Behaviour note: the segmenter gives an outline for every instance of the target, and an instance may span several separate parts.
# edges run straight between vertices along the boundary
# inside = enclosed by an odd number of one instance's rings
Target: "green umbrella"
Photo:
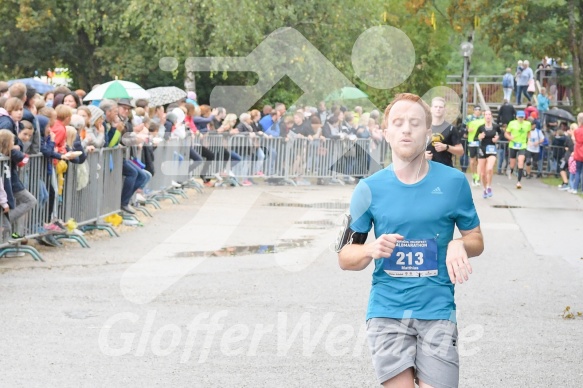
[[[84,101],[89,101],[107,99],[119,99],[124,98],[128,99],[149,98],[149,94],[140,86],[134,83],[122,80],[115,80],[100,85],[85,96]]]
[[[329,95],[326,99],[327,101],[342,100],[350,100],[357,99],[368,98],[368,95],[359,89],[355,87],[344,87],[338,90],[337,90]]]
[[[131,99],[131,97],[128,93],[124,86],[118,81],[113,81],[107,88],[104,92],[103,94],[103,98],[112,99],[117,99],[124,98]]]

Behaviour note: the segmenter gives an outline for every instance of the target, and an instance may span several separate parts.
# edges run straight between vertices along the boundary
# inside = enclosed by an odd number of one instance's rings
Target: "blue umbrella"
[[[26,85],[35,89],[38,93],[43,94],[51,91],[55,89],[55,87],[39,80],[32,78],[27,78],[23,79],[16,79],[8,81],[8,84],[11,85],[18,82],[24,83]]]

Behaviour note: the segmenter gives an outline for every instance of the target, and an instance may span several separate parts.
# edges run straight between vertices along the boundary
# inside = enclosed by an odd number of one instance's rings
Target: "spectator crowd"
[[[280,103],[236,115],[221,108],[198,103],[196,93],[189,92],[187,97],[165,106],[152,106],[144,99],[132,100],[126,99],[93,101],[88,105],[83,104],[84,91],[58,87],[42,96],[33,88],[21,83],[7,84],[0,81],[0,153],[10,159],[10,169],[5,171],[0,182],[0,204],[10,221],[2,224],[13,224],[37,205],[37,200],[19,179],[19,169],[27,164],[30,155],[43,154],[47,167],[46,188],[49,198],[49,218],[44,226],[47,230],[63,228],[62,221],[55,216],[69,164],[83,164],[88,155],[104,148],[127,147],[122,172],[121,210],[129,214],[135,214],[132,204],[145,202],[150,191],[148,184],[156,172],[154,165],[156,146],[170,139],[184,139],[189,136],[198,139],[189,152],[191,171],[200,166],[197,173],[205,186],[211,187],[223,181],[239,165],[246,165],[247,171],[240,173],[242,187],[256,184],[252,177],[264,177],[268,183],[280,183],[274,161],[279,151],[258,139],[306,140],[319,153],[325,154],[327,141],[369,139],[372,147],[382,148],[381,155],[385,155],[381,113],[377,110],[365,112],[358,105],[352,110],[335,104],[329,108],[323,100],[316,106],[296,106],[291,113]],[[583,115],[578,115],[578,124],[570,125],[548,114],[550,101],[543,86],[533,105],[531,87],[534,77],[528,61],[520,61],[515,72],[508,68],[503,81],[505,101],[499,109],[497,118],[477,105],[471,115],[452,124],[444,120],[445,100],[437,98],[432,101],[433,137],[428,145],[426,157],[451,166],[458,160],[464,173],[469,167],[474,186],[483,185],[485,199],[492,196],[492,173],[518,175],[517,188],[521,188],[521,179],[539,176],[544,172],[555,174],[563,179],[560,189],[575,193],[579,191],[583,161]],[[229,147],[227,143],[212,147],[202,139],[217,135],[247,137],[249,147]],[[516,94],[516,103],[521,104],[523,96],[528,101],[525,109],[518,110],[509,102],[513,90]],[[349,169],[343,171],[346,182],[354,182],[355,178]],[[356,154],[349,149],[351,158],[371,159],[366,153]],[[18,230],[11,230],[12,239],[22,238]],[[225,169],[219,173],[212,163],[220,163]],[[299,176],[295,183],[308,183]],[[317,184],[325,184],[327,179],[319,178]],[[181,182],[173,182],[178,188]]]

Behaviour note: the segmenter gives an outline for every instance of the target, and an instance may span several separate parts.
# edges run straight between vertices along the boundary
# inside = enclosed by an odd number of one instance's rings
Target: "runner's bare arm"
[[[483,252],[483,239],[480,228],[479,226],[471,230],[465,231],[460,230],[462,237],[459,239],[452,240],[448,245],[446,256],[446,265],[449,277],[453,284],[459,283],[460,284],[469,279],[469,276],[472,272],[472,268],[468,258],[477,256]]]
[[[452,146],[450,145],[448,150],[452,155],[457,156],[459,157],[463,155],[464,153],[463,145],[461,143],[454,146]]]
[[[457,241],[461,241],[462,242],[468,257],[474,257],[478,256],[483,252],[484,248],[483,237],[480,226],[475,227],[477,228],[465,231],[460,229],[461,238],[453,240],[450,243]]]
[[[377,259],[391,256],[393,250],[397,241],[403,239],[403,236],[396,234],[383,234],[373,242],[368,244],[349,244],[344,246],[338,254],[339,265],[341,269],[346,270],[359,271],[365,269],[373,259]]]

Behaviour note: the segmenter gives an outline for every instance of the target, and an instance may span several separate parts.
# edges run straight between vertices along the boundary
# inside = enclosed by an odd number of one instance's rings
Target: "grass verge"
[[[541,179],[542,182],[552,187],[558,188],[559,185],[563,183],[562,179],[560,178],[551,177],[547,177]],[[582,199],[583,197],[583,193],[578,193],[578,197],[579,195]]]

